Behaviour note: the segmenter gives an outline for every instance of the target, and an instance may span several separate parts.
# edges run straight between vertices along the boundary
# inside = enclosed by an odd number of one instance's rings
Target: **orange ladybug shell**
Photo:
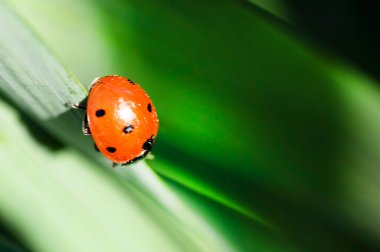
[[[139,85],[124,77],[118,76],[106,76],[95,80],[93,83],[88,96],[87,107],[87,118],[89,127],[95,144],[99,151],[109,159],[116,163],[130,163],[143,157],[148,154],[157,135],[158,129],[158,120],[155,108],[149,97]]]

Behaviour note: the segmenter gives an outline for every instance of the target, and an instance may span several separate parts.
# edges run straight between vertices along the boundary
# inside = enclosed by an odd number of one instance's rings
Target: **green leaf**
[[[197,240],[213,232],[217,250],[222,247],[239,250],[279,251],[290,250],[295,247],[303,251],[346,250],[366,250],[377,241],[380,233],[377,224],[379,209],[375,194],[380,191],[377,167],[380,162],[378,107],[380,103],[379,92],[368,78],[319,49],[306,44],[299,34],[290,33],[271,18],[254,8],[248,8],[240,1],[216,1],[174,2],[165,0],[144,2],[138,1],[67,1],[65,5],[58,1],[23,1],[12,2],[66,64],[87,84],[93,76],[111,73],[123,74],[144,85],[157,107],[161,123],[159,136],[154,151],[156,158],[150,165],[166,180],[159,179],[153,174],[153,180],[148,180],[134,169],[117,170],[119,177],[105,171],[112,181],[121,179],[121,184],[131,183],[149,199],[179,218],[181,223],[174,233]],[[90,150],[92,145],[81,137],[77,126],[81,115],[70,112],[46,122],[37,120],[41,125],[51,125],[50,132],[100,162]],[[171,208],[167,196],[169,190],[191,207]],[[149,202],[141,205],[149,217],[166,224],[168,220],[156,214]],[[75,138],[59,132],[70,123]],[[186,209],[200,218],[203,224],[191,220]],[[173,230],[169,227],[159,225],[162,230]],[[80,25],[69,21],[80,19]],[[182,247],[194,249],[190,244]],[[88,64],[83,64],[84,59],[89,59]]]
[[[34,35],[13,13],[8,7],[0,3],[0,28],[3,32],[0,41],[0,91],[5,101],[0,101],[0,112],[2,119],[0,126],[0,210],[2,222],[11,228],[17,236],[33,250],[40,251],[150,251],[158,249],[165,251],[189,250],[194,251],[226,251],[233,250],[233,246],[213,227],[209,225],[200,212],[196,211],[173,191],[142,162],[128,168],[110,169],[110,163],[95,155],[89,147],[91,141],[80,134],[80,112],[71,110],[68,105],[79,101],[86,96],[86,90],[54,57]],[[93,157],[91,162],[72,147],[80,150]],[[56,144],[55,137],[67,145]]]
[[[47,50],[43,43],[32,35],[31,31],[25,28],[23,24],[1,3],[0,23],[3,35],[0,41],[0,53],[1,57],[0,66],[0,79],[1,83],[0,90],[5,96],[19,107],[26,114],[52,131],[54,131],[62,138],[67,138],[67,142],[75,142],[80,133],[74,134],[75,126],[78,121],[78,114],[68,109],[70,104],[78,102],[84,98],[86,94],[86,90],[71,74],[67,72],[57,60]],[[56,125],[66,125],[58,130]],[[67,116],[63,114],[68,111]]]

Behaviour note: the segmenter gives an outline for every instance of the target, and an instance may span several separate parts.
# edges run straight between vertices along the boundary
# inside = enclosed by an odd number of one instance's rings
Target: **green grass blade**
[[[49,9],[60,8],[63,6],[59,5],[54,5],[54,2],[49,1],[49,2],[45,4],[40,4],[36,3],[32,6],[36,9],[26,9],[25,5],[31,7],[26,3],[17,5],[17,9],[21,11],[21,13],[35,24],[38,30],[44,35],[41,36],[48,40],[56,45],[60,55],[68,61],[70,66],[77,66],[76,60],[71,58],[64,53],[68,51],[67,43],[61,43],[49,37],[52,33],[54,35],[53,38],[59,36],[57,33],[57,30],[61,31],[65,31],[69,30],[68,27],[64,26],[60,22],[61,18],[71,18],[75,20],[75,17],[82,13],[78,11],[76,16],[66,16],[70,14],[66,14],[60,17],[60,19],[55,21],[54,25],[61,25],[62,27],[58,29],[49,29],[44,24],[54,22],[54,20],[49,16],[45,17],[45,18],[41,15],[36,16],[36,13],[43,14],[43,10],[47,4],[49,7]],[[70,33],[77,34],[77,39],[81,41],[97,41],[97,44],[102,44],[105,40],[99,40],[97,36],[93,37],[89,36],[83,29],[83,27],[90,27],[87,30],[92,30],[99,29],[98,33],[102,33],[105,26],[99,26],[102,20],[102,16],[96,19],[91,17],[99,12],[102,13],[101,10],[96,10],[102,7],[95,4],[86,4],[92,6],[87,8],[93,12],[93,14],[87,14],[88,22],[87,26],[83,24],[80,26],[71,27]],[[263,218],[253,211],[248,209],[245,207],[238,204],[230,197],[228,197],[219,193],[208,193],[208,195],[220,195],[213,199],[215,199],[219,202],[226,204],[236,210],[250,217],[254,220],[258,221],[267,225],[270,225]],[[118,67],[113,69],[120,69],[121,72],[125,71],[124,69],[133,69],[136,74],[142,71],[136,68],[136,66],[125,66],[124,68],[123,70]],[[129,62],[136,60],[139,61],[137,57],[132,53],[133,50],[131,49],[128,54],[127,58]],[[103,48],[107,48],[109,49],[104,51],[112,52],[115,47],[111,44],[107,44],[99,47],[99,45],[96,47]],[[112,63],[111,65],[108,60],[103,61],[103,69],[112,69]],[[79,146],[83,151],[87,151],[90,149],[88,143],[85,147]],[[67,11],[64,11],[64,13],[73,13],[72,11],[68,11],[73,7],[69,3]],[[173,120],[167,117],[163,120],[172,124]],[[103,58],[107,57],[104,53],[100,53],[98,56],[103,59]],[[128,48],[129,43],[124,43],[122,47]],[[81,6],[75,5],[79,10],[85,7]],[[89,55],[85,54],[91,60],[92,54]],[[85,72],[90,72],[85,65]],[[79,136],[75,135],[73,138],[76,140]],[[87,52],[85,48],[82,49],[83,53]],[[92,69],[94,76],[97,72]],[[73,141],[74,145],[78,144],[77,141]],[[162,113],[163,117],[168,113]],[[71,133],[71,131],[76,131],[73,129],[69,129]],[[161,168],[160,170],[164,175],[164,172]],[[95,21],[96,28],[93,27]],[[80,47],[82,45],[76,45],[76,47]],[[145,76],[150,76],[147,72]],[[84,76],[83,78],[85,79],[88,77]],[[69,120],[69,117],[64,119]],[[207,187],[211,190],[212,192],[211,187]],[[107,43],[113,42],[112,40]],[[148,82],[148,88],[150,87]],[[86,3],[81,3],[84,5]],[[204,192],[206,190],[201,190]],[[130,76],[127,72],[128,76]],[[171,166],[169,165],[167,168]]]
[[[127,170],[121,170],[122,174],[131,173],[128,181],[115,176],[108,171],[101,164],[104,159],[98,158],[98,164],[91,162],[70,148],[52,148],[53,139],[48,139],[48,145],[42,144],[42,137],[46,135],[40,125],[66,144],[73,145],[85,150],[89,142],[80,133],[80,116],[68,108],[66,104],[80,101],[86,94],[85,90],[62,66],[30,31],[4,4],[0,2],[0,28],[3,32],[0,41],[0,91],[5,98],[22,111],[21,114],[2,100],[0,104],[0,113],[2,117],[0,128],[0,215],[3,223],[10,226],[23,241],[36,251],[151,251],[159,248],[164,251],[188,250],[193,251],[220,251],[233,249],[197,214],[172,192],[165,187],[164,183],[142,162]],[[39,134],[31,134],[30,130]]]
[[[1,79],[1,89],[2,93],[6,93],[8,97],[16,103],[25,111],[41,120],[45,120],[56,117],[67,110],[66,103],[72,103],[80,101],[86,94],[85,88],[78,83],[46,49],[42,42],[37,39],[31,34],[30,30],[25,29],[23,24],[1,3],[1,18],[0,22],[3,35],[0,41],[1,45],[0,53],[1,59],[0,63]]]
[[[276,17],[280,18],[286,21],[291,21],[291,18],[288,12],[286,2],[277,0],[246,0],[249,2],[262,9]]]

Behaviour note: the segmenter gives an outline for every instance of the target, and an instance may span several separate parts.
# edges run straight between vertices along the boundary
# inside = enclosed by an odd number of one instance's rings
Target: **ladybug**
[[[144,90],[137,84],[131,80],[125,77],[115,75],[111,75],[95,79],[91,85],[87,99],[87,107],[79,104],[73,105],[74,108],[80,108],[86,110],[82,126],[83,135],[91,135],[94,141],[96,149],[113,162],[113,166],[120,164],[124,165],[132,163],[145,157],[151,150],[156,138],[159,124],[156,111],[151,100]]]

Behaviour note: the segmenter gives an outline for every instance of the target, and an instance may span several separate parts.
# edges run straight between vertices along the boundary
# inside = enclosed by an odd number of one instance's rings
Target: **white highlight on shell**
[[[127,123],[129,123],[134,119],[136,118],[136,114],[132,111],[131,106],[134,106],[134,104],[128,104],[123,98],[119,98],[118,101],[118,108],[116,109],[116,113],[117,117]]]

